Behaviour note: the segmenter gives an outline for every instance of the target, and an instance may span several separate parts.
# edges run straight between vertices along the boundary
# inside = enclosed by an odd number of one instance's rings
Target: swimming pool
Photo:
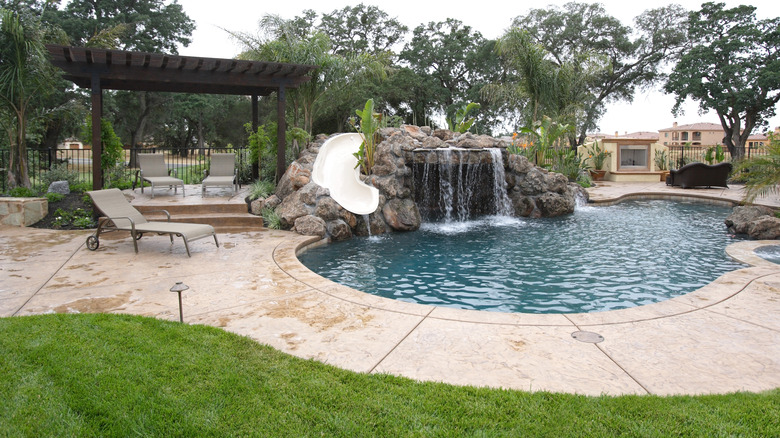
[[[582,207],[567,217],[531,219],[489,216],[475,221],[424,224],[418,232],[388,234],[370,238],[356,238],[311,249],[298,257],[302,263],[316,273],[337,282],[365,292],[393,299],[430,305],[503,312],[546,313],[594,312],[627,308],[661,301],[693,291],[713,281],[722,274],[745,266],[729,258],[723,249],[736,240],[727,233],[723,221],[732,209],[718,205],[655,200],[651,201],[631,201],[608,207]]]

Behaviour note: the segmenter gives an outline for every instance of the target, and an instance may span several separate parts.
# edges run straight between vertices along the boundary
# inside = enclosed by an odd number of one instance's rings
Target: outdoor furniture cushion
[[[182,186],[182,194],[184,197],[184,185],[183,180],[176,178],[170,176],[170,172],[167,168],[162,154],[139,154],[137,156],[140,169],[140,173],[142,181],[141,186],[141,192],[144,193],[144,188],[143,181],[148,181],[151,185],[152,198],[154,198],[154,190],[155,186],[164,186],[173,187],[175,194],[178,186]]]
[[[235,163],[235,155],[232,153],[212,153],[210,167],[207,177],[202,181],[202,195],[205,196],[206,188],[210,186],[227,186],[232,187],[233,193],[237,192],[237,175]]]
[[[706,187],[727,187],[727,180],[732,169],[732,164],[727,162],[711,165],[699,162],[687,164],[676,170],[671,170],[666,185],[679,186],[683,188]]]
[[[117,188],[87,192],[96,208],[106,216],[100,218],[96,232],[87,238],[87,248],[93,251],[99,248],[99,237],[102,232],[117,231],[129,231],[134,245],[135,252],[138,253],[137,241],[145,233],[168,234],[172,244],[174,235],[183,238],[187,254],[191,257],[188,242],[207,237],[213,236],[217,247],[220,247],[214,228],[207,224],[181,223],[170,221],[170,214],[165,210],[159,210],[166,214],[168,221],[164,222],[158,221],[149,221],[136,209],[129,203],[122,192]]]

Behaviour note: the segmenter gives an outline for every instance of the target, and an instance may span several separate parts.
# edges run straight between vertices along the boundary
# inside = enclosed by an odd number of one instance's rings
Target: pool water
[[[754,251],[755,254],[764,259],[773,263],[780,264],[780,245],[767,245],[756,248]]]
[[[725,247],[735,241],[722,222],[732,209],[720,206],[659,200],[626,202],[610,207],[580,207],[572,215],[556,218],[532,219],[490,216],[475,221],[425,224],[416,232],[386,234],[378,237],[356,238],[311,249],[299,257],[302,263],[315,272],[334,281],[365,292],[393,299],[430,305],[503,312],[546,313],[595,312],[626,308],[658,302],[693,291],[711,282],[725,273],[745,266],[725,255]]]

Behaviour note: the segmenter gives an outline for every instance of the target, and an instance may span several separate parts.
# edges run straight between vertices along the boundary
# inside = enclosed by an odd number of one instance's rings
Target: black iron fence
[[[252,175],[249,149],[244,147],[228,149],[214,148],[176,149],[160,148],[125,148],[123,158],[117,167],[104,172],[104,187],[129,188],[135,181],[138,168],[134,156],[140,153],[149,153],[162,154],[169,169],[187,184],[199,184],[204,177],[204,171],[208,169],[209,158],[212,153],[224,153],[231,152],[236,155],[236,166],[239,177],[239,182],[243,184],[251,182]],[[82,185],[87,189],[92,189],[92,151],[88,149],[28,149],[28,172],[33,190],[44,193],[52,181],[67,180],[72,184]],[[9,160],[9,150],[4,149],[0,151],[0,192],[7,193],[7,171]]]
[[[708,150],[712,148],[712,150],[709,154],[713,159],[713,163],[716,162],[716,157],[715,148],[708,146],[688,146],[683,145],[679,146],[668,146],[669,150],[668,152],[669,168],[676,169],[686,164],[694,162],[702,162],[707,163],[708,154]],[[749,158],[753,156],[765,155],[767,153],[765,146],[745,146],[745,157]],[[731,155],[725,146],[721,146],[725,161],[731,161]]]

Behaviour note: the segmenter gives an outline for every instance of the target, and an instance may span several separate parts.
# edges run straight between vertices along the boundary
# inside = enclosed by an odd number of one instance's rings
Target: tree
[[[328,35],[331,41],[333,53],[344,55],[351,55],[363,53],[378,55],[392,53],[392,48],[401,41],[408,28],[395,18],[391,18],[387,13],[372,5],[366,6],[362,3],[357,6],[351,7],[347,6],[340,10],[335,10],[329,14],[322,14],[320,29]]]
[[[119,49],[178,54],[178,45],[188,46],[191,41],[190,36],[195,28],[195,23],[185,14],[181,5],[175,0],[168,2],[161,0],[70,0],[64,9],[60,11],[57,24],[69,35],[75,45],[85,45],[96,37],[103,41],[117,41]]]
[[[748,137],[756,127],[765,125],[767,119],[775,115],[777,103],[780,99],[780,18],[756,20],[754,6],[739,6],[728,10],[723,3],[704,3],[701,10],[690,13],[688,26],[689,30],[690,45],[675,67],[664,87],[666,92],[676,94],[676,101],[673,111],[677,115],[684,100],[689,97],[697,101],[702,111],[715,110],[726,134],[723,140],[732,157],[739,159],[745,155],[745,144]]]
[[[294,20],[285,20],[275,15],[265,15],[259,25],[264,36],[258,38],[245,33],[231,33],[244,47],[244,52],[239,55],[241,59],[246,59],[316,65],[316,69],[311,72],[311,80],[289,91],[289,99],[292,103],[294,116],[293,125],[300,127],[299,112],[304,113],[302,126],[310,135],[320,102],[329,97],[334,98],[347,87],[358,83],[372,77],[384,77],[384,64],[378,62],[367,54],[357,54],[344,56],[332,53],[330,40],[326,34],[317,30],[311,30],[301,36],[301,30]]]
[[[500,71],[500,62],[493,52],[495,41],[487,40],[469,26],[464,26],[462,22],[451,18],[441,22],[431,22],[426,25],[420,25],[414,29],[412,39],[404,48],[400,55],[400,59],[405,62],[414,73],[421,76],[433,94],[431,110],[443,113],[447,119],[451,119],[462,104],[470,102],[480,102],[483,115],[490,107],[478,93],[485,84],[496,80]],[[434,114],[415,114],[420,119]]]
[[[526,15],[515,18],[514,27],[526,29],[533,40],[542,46],[560,67],[568,62],[578,63],[600,58],[604,64],[601,70],[589,86],[591,96],[583,102],[582,117],[577,126],[576,146],[582,144],[588,132],[595,129],[607,102],[623,100],[631,101],[637,89],[649,87],[665,78],[662,69],[664,63],[675,58],[685,42],[684,10],[680,6],[674,5],[647,11],[635,18],[635,28],[625,26],[613,17],[607,14],[602,5],[570,2],[561,8],[533,9]]]
[[[9,164],[7,169],[8,187],[13,188],[19,186],[30,187],[27,160],[27,126],[31,111],[36,99],[49,91],[52,69],[45,56],[45,51],[40,23],[30,15],[26,15],[23,20],[19,13],[0,8],[0,106],[2,113],[2,123],[7,132],[10,148]]]

